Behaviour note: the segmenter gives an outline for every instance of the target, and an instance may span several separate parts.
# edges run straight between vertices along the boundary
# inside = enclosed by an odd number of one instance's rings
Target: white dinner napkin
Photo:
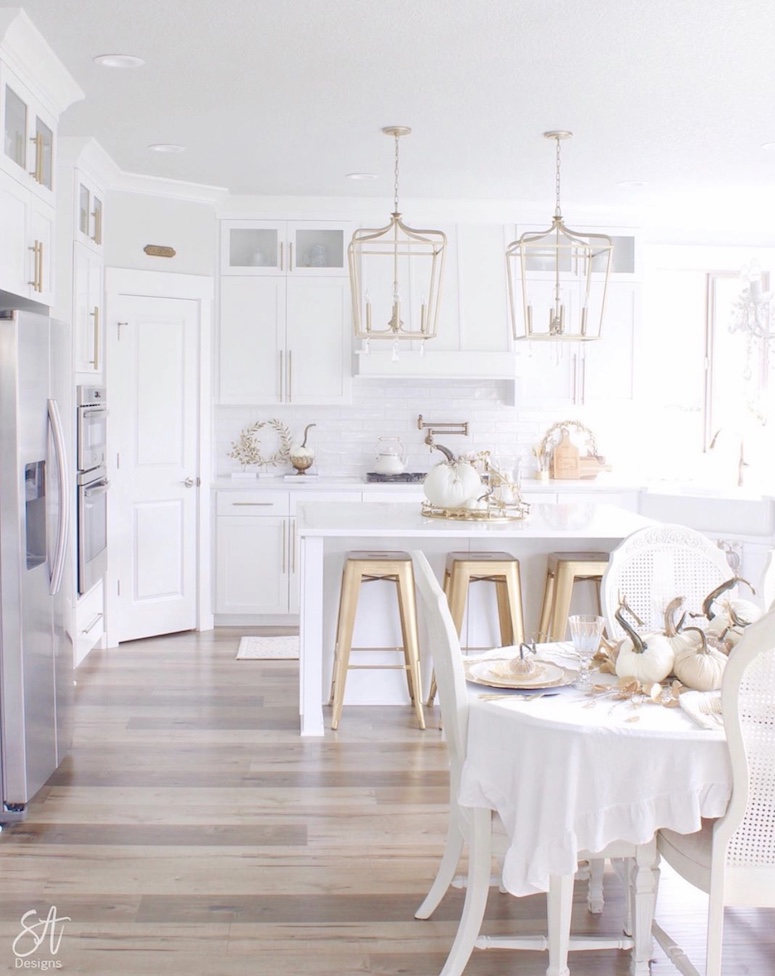
[[[703,728],[716,731],[723,730],[723,718],[721,712],[721,696],[720,691],[705,692],[695,691],[685,691],[680,694],[679,699],[680,706],[689,717],[699,726]]]

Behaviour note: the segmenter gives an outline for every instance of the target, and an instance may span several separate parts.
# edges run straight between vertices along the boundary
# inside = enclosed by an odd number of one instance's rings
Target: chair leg
[[[471,808],[468,878],[464,905],[456,936],[440,976],[461,976],[469,960],[479,933],[484,915],[489,890],[491,857],[491,811],[483,808]]]
[[[706,948],[706,976],[721,976],[721,966],[723,941],[724,913],[723,890],[719,884],[714,884],[712,880],[709,899],[708,926]]]
[[[464,839],[454,815],[451,811],[443,856],[435,878],[424,900],[415,913],[415,919],[428,919],[438,906],[449,888],[455,876],[464,846]]]
[[[547,976],[569,976],[568,959],[574,878],[573,875],[551,875],[550,880],[550,888],[547,894],[547,911],[549,954],[549,965],[546,971]]]
[[[563,566],[558,566],[555,582],[554,602],[548,637],[549,641],[562,641],[566,639],[567,620],[569,613],[572,595],[573,579],[572,575],[564,571]]]

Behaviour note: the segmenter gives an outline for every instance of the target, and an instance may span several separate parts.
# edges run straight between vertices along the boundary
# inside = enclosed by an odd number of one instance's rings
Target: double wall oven
[[[108,485],[106,463],[107,404],[104,387],[78,386],[77,391],[77,583],[79,595],[87,592],[101,579],[107,568],[107,497]]]

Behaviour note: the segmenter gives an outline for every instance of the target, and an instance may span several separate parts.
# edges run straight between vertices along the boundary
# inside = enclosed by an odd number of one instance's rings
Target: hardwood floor
[[[65,976],[145,976],[152,973],[179,976],[304,976],[308,974],[436,976],[454,937],[463,891],[450,891],[430,922],[412,917],[435,874],[446,831],[447,783],[445,746],[433,711],[426,732],[417,731],[411,708],[345,708],[339,731],[318,739],[299,738],[297,663],[289,661],[236,661],[237,631],[224,630],[141,641],[91,653],[78,671],[73,752],[32,803],[26,821],[6,828],[0,836],[0,972],[17,968],[12,949],[26,911],[67,916],[57,957],[41,946],[29,959],[57,959]],[[775,912],[727,910],[725,976],[775,974]],[[705,897],[664,873],[658,917],[700,963],[703,956]],[[486,922],[489,933],[541,930],[545,914],[544,896],[516,899],[491,891]],[[546,954],[492,950],[474,952],[465,976],[545,974]],[[619,932],[622,893],[614,876],[606,879],[607,906],[600,919],[586,913],[583,885],[578,885],[574,930]],[[573,976],[625,976],[630,954],[609,951],[571,955]],[[656,948],[654,974],[676,972]]]

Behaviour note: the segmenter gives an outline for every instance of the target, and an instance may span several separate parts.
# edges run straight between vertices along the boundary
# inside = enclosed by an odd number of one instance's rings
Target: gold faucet
[[[744,482],[743,474],[744,470],[748,465],[744,458],[744,441],[742,435],[736,431],[727,430],[726,432],[732,434],[737,437],[739,445],[737,472],[738,472],[737,483],[738,487],[742,487]],[[708,450],[713,450],[716,445],[717,440],[720,434],[726,430],[723,427],[716,430],[712,437]]]

